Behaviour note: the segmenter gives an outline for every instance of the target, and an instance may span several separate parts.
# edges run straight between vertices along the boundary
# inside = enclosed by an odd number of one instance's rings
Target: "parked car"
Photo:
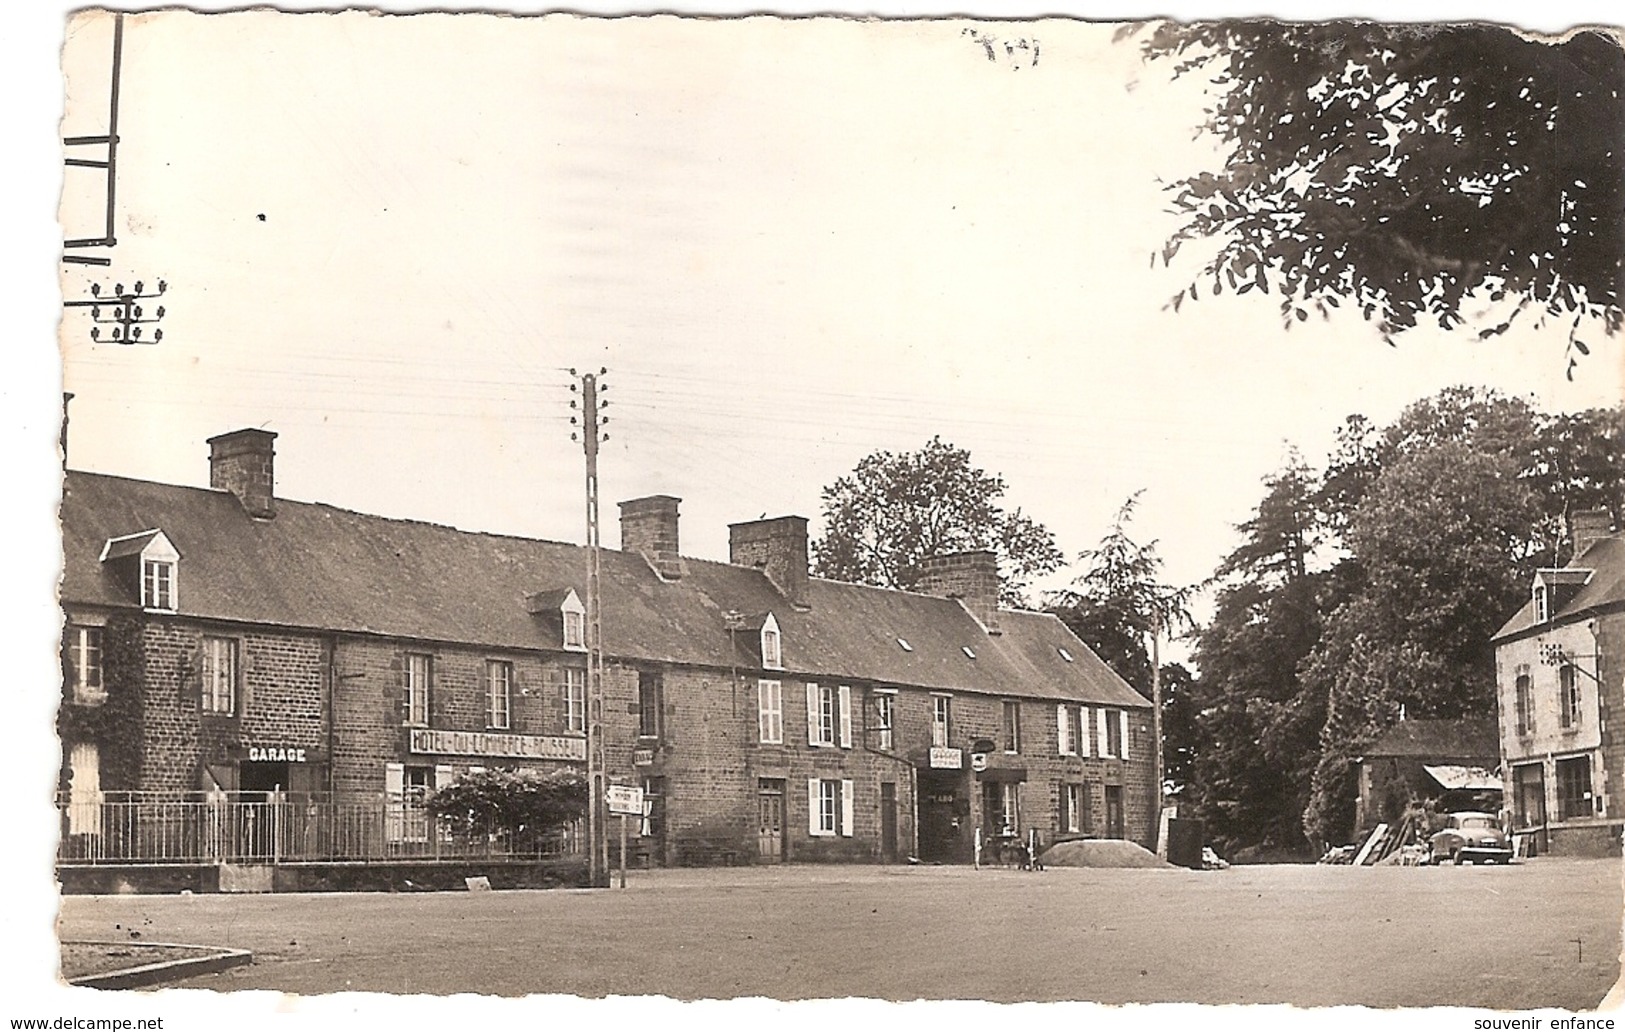
[[[1436,865],[1443,863],[1446,858],[1459,865],[1467,861],[1509,863],[1513,854],[1508,838],[1492,814],[1478,812],[1456,812],[1448,815],[1446,827],[1430,837],[1430,863]]]

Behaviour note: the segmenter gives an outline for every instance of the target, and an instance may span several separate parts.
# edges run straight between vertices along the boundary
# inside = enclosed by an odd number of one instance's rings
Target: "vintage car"
[[[1509,863],[1513,854],[1508,838],[1493,815],[1479,812],[1456,812],[1448,815],[1446,827],[1431,836],[1429,862],[1437,866],[1447,859],[1458,865],[1467,861]]]

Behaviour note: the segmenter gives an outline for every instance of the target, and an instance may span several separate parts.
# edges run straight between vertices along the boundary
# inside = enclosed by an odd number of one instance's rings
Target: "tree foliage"
[[[1348,302],[1389,337],[1427,320],[1452,330],[1475,318],[1481,339],[1504,332],[1525,311],[1568,326],[1571,356],[1589,352],[1583,335],[1595,329],[1614,335],[1625,321],[1620,292],[1625,243],[1625,55],[1618,40],[1595,30],[1542,42],[1489,24],[1421,26],[1365,22],[1287,23],[1259,20],[1159,25],[1142,44],[1146,57],[1171,63],[1174,76],[1203,75],[1212,85],[1205,127],[1225,146],[1222,168],[1194,173],[1169,185],[1169,197],[1182,222],[1161,253],[1165,265],[1189,240],[1215,240],[1218,252],[1172,305],[1210,293],[1276,292],[1286,326]],[[1481,306],[1491,314],[1482,320],[1468,314]]]
[[[585,817],[588,797],[588,785],[584,775],[572,770],[545,772],[487,770],[462,774],[449,784],[432,792],[427,799],[427,808],[461,834],[477,833],[485,829],[498,828],[541,833],[562,827]]]
[[[1197,636],[1196,739],[1200,744],[1189,794],[1220,848],[1255,847],[1306,852],[1353,835],[1356,757],[1399,716],[1494,718],[1494,670],[1490,638],[1522,600],[1534,569],[1567,561],[1572,514],[1589,508],[1618,508],[1625,491],[1625,407],[1554,416],[1496,392],[1458,387],[1416,401],[1384,428],[1358,415],[1348,418],[1319,473],[1295,458],[1264,481],[1263,497],[1251,517],[1238,526],[1239,544],[1217,569],[1214,614]]]
[[[823,535],[812,543],[814,572],[826,578],[908,590],[918,586],[926,558],[968,550],[991,549],[1001,558],[1000,602],[1023,606],[1025,591],[1032,579],[1060,568],[1064,558],[1050,531],[1017,509],[1008,511],[998,504],[1007,489],[1002,478],[973,466],[969,452],[934,437],[922,449],[909,453],[878,451],[862,459],[851,474],[824,488],[822,495]]]

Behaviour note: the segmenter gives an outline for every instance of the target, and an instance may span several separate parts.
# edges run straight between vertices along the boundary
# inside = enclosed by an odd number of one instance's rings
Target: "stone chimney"
[[[799,516],[785,516],[730,525],[730,563],[763,570],[769,578],[797,609],[806,609],[810,605],[808,592],[809,562],[807,519]]]
[[[997,555],[991,550],[974,550],[927,558],[921,565],[922,576],[914,589],[921,593],[959,600],[989,634],[999,634],[997,601],[999,588]]]
[[[640,553],[663,580],[680,580],[683,570],[679,549],[679,506],[681,499],[666,495],[655,495],[619,503],[621,528],[621,547],[622,551]]]
[[[1572,513],[1569,519],[1573,550],[1571,562],[1578,561],[1588,548],[1597,541],[1612,535],[1612,523],[1610,511],[1603,509]]]
[[[258,429],[246,428],[207,439],[210,449],[210,485],[212,489],[228,491],[235,496],[249,515],[258,519],[271,519],[274,515],[273,441],[278,434]]]

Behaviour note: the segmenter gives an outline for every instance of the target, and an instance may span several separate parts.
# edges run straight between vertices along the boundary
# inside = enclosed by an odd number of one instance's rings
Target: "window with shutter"
[[[759,739],[762,744],[783,744],[783,734],[782,684],[778,681],[762,680],[758,683]]]
[[[1058,755],[1075,755],[1075,749],[1072,744],[1070,738],[1071,729],[1067,705],[1056,705],[1057,725]]]
[[[855,796],[853,780],[844,779],[839,782],[840,790],[840,835],[850,838],[854,833],[854,822]]]
[[[807,734],[808,745],[816,747],[820,744],[820,693],[818,685],[809,682],[806,686]]]
[[[851,690],[849,686],[841,685],[838,691],[839,725],[839,744],[841,748],[849,750],[852,746],[852,729]]]
[[[1119,741],[1118,756],[1125,760],[1129,758],[1129,713],[1125,710],[1118,713],[1120,727],[1119,732]]]

